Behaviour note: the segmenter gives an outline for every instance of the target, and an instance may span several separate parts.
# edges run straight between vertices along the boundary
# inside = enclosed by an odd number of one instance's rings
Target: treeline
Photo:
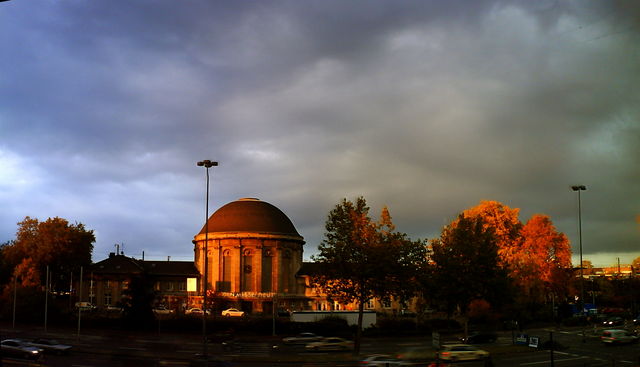
[[[450,316],[455,314],[464,317],[479,314],[501,314],[516,318],[535,311],[546,301],[565,302],[572,293],[573,271],[571,263],[571,251],[568,238],[557,230],[548,216],[536,214],[523,224],[518,217],[519,211],[496,201],[483,201],[478,205],[464,211],[442,230],[440,237],[430,240],[412,240],[404,233],[396,231],[388,209],[384,207],[378,221],[371,219],[365,198],[359,197],[354,202],[344,199],[329,213],[325,226],[325,234],[318,253],[311,258],[321,264],[322,273],[315,276],[312,282],[330,298],[345,303],[357,302],[361,313],[366,302],[372,298],[408,301],[416,296],[421,298],[423,307],[444,311]],[[359,335],[356,339],[356,351],[359,346]]]

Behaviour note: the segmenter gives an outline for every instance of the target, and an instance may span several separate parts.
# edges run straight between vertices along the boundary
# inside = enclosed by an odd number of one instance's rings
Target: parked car
[[[472,344],[487,343],[491,343],[495,342],[497,338],[497,334],[493,332],[472,332],[466,337],[460,339],[463,343]]]
[[[308,343],[305,347],[305,349],[313,351],[319,351],[323,350],[326,351],[333,350],[340,351],[349,350],[353,348],[353,342],[347,340],[342,338],[336,337],[328,337],[316,342]]]
[[[319,341],[323,339],[323,337],[310,332],[304,332],[295,336],[282,338],[282,340],[284,344],[306,344]]]
[[[154,307],[153,312],[156,314],[164,314],[162,315],[170,314],[174,313],[174,311],[165,307],[166,306],[159,306],[155,308]]]
[[[199,308],[190,308],[185,311],[185,314],[190,315],[201,315],[203,314],[203,310]],[[210,315],[210,310],[207,310],[205,314]]]
[[[11,356],[19,358],[29,359],[34,360],[39,360],[43,354],[43,350],[39,348],[28,345],[23,341],[19,339],[5,339],[0,342],[0,354],[3,356]]]
[[[465,344],[446,344],[441,346],[439,354],[440,359],[444,361],[456,361],[475,360],[479,360],[484,359],[489,357],[489,352],[479,349],[471,345]]]
[[[400,366],[401,360],[400,360],[389,355],[383,354],[373,354],[360,361],[360,366],[375,367],[385,367]]]
[[[57,340],[44,338],[38,338],[25,343],[28,345],[44,350],[45,353],[63,354],[67,354],[71,351],[72,347],[71,345],[66,345],[58,342]]]
[[[623,318],[619,317],[611,317],[607,319],[602,323],[604,327],[612,326],[620,326],[624,325],[625,322]]]
[[[96,309],[96,306],[89,302],[76,302],[75,304],[75,308],[84,311],[92,311]]]
[[[230,309],[223,310],[221,313],[222,316],[233,317],[241,317],[245,315],[245,312],[237,309],[235,308],[228,308]]]
[[[603,343],[608,344],[623,344],[634,343],[638,341],[638,336],[634,333],[627,330],[619,329],[609,329],[607,330],[603,330],[602,334],[600,338]]]

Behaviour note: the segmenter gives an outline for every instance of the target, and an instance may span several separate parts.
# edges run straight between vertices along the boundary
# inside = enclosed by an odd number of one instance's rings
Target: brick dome
[[[243,198],[224,205],[210,216],[207,223],[210,233],[249,232],[265,234],[280,234],[290,236],[300,236],[290,219],[279,209],[273,205],[255,198]],[[205,234],[205,226],[203,226],[199,234]]]

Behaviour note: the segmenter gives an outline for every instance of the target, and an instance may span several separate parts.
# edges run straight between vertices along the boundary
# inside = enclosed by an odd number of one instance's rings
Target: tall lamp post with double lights
[[[203,247],[204,276],[202,289],[203,291],[203,307],[202,322],[203,344],[203,355],[206,360],[207,354],[206,320],[207,310],[207,295],[208,273],[208,237],[209,229],[208,231],[209,208],[209,168],[216,166],[218,166],[218,162],[208,160],[205,160],[197,162],[197,166],[204,167],[206,168],[206,194],[205,237],[205,242]]]

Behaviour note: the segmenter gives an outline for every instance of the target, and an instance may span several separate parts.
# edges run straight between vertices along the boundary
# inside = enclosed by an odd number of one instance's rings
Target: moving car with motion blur
[[[328,337],[316,342],[309,343],[305,347],[306,350],[315,351],[344,351],[348,350],[353,349],[353,342],[347,340],[342,338],[336,337]]]
[[[440,359],[444,361],[453,362],[457,361],[480,360],[484,359],[489,357],[489,352],[479,349],[471,345],[465,344],[445,344],[441,346],[439,354]]]
[[[600,338],[602,342],[609,345],[616,344],[628,344],[638,342],[638,336],[634,333],[630,331],[621,329],[610,329],[608,330],[603,330],[602,334]]]
[[[39,360],[43,355],[43,350],[26,344],[25,342],[19,339],[5,339],[0,342],[0,353],[3,357],[8,356],[33,360]]]
[[[373,354],[361,360],[359,364],[360,366],[373,367],[387,367],[400,366],[401,360],[395,358],[385,354]]]
[[[297,344],[306,344],[319,341],[323,339],[323,337],[310,332],[302,332],[295,336],[290,337],[286,337],[282,339],[283,343],[288,345]]]
[[[37,338],[25,343],[25,344],[44,350],[45,353],[64,354],[68,354],[71,350],[73,346],[63,344],[54,339],[41,338]]]

